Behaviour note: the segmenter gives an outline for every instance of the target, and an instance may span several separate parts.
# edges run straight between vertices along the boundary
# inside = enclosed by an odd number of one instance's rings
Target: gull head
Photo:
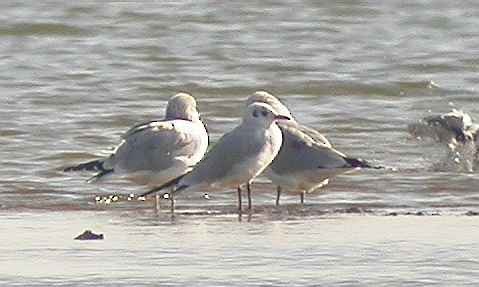
[[[452,128],[464,130],[469,129],[472,125],[472,119],[470,115],[460,110],[453,109],[451,112],[444,114],[440,116],[441,120],[443,120],[445,124],[446,125]]]
[[[274,122],[278,120],[289,120],[290,118],[289,116],[280,114],[271,106],[265,103],[255,102],[247,106],[246,112],[243,118],[243,121],[249,124],[251,123],[256,125],[267,128]]]
[[[275,109],[278,113],[282,115],[287,116],[292,120],[293,120],[293,118],[290,112],[286,106],[277,98],[271,94],[265,91],[256,91],[255,93],[248,98],[246,104],[247,106],[253,103],[257,102],[261,103],[265,103],[269,105]]]
[[[193,96],[187,93],[179,93],[170,98],[167,105],[166,114],[166,119],[169,120],[180,119],[192,121],[200,121],[200,116],[197,107],[196,101]]]
[[[454,109],[450,112],[439,116],[431,116],[425,118],[426,123],[431,126],[440,127],[447,131],[453,135],[457,141],[464,143],[473,140],[473,134],[469,131],[473,125],[471,116],[461,110]]]

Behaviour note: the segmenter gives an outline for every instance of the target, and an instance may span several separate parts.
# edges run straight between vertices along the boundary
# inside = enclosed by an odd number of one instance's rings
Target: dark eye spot
[[[258,117],[258,111],[256,110],[254,110],[252,114],[254,118],[255,117]]]
[[[266,117],[268,115],[267,111],[263,111],[261,112],[262,116]]]

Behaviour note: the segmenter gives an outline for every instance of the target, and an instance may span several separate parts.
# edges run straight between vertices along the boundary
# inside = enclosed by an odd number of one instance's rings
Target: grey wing
[[[167,121],[161,122],[152,122],[138,127],[131,133],[127,136],[116,150],[113,159],[113,165],[122,169],[130,171],[151,170],[162,170],[171,167],[178,158],[183,156],[187,157],[192,155],[198,147],[199,143],[196,133],[190,132],[186,129],[180,129],[172,123]]]
[[[120,137],[123,139],[125,139],[127,138],[133,134],[141,131],[149,127],[150,125],[161,122],[164,122],[164,120],[153,120],[146,122],[137,124],[132,127]]]
[[[282,122],[278,124],[280,127],[283,126],[286,128],[294,128],[296,129],[303,134],[304,137],[308,137],[312,140],[319,143],[330,147],[332,146],[328,139],[326,137],[316,130],[312,128],[297,123],[292,121],[285,121],[287,122]]]
[[[211,183],[227,176],[232,172],[236,165],[241,164],[245,159],[256,156],[261,151],[262,146],[255,143],[248,134],[243,134],[243,131],[237,127],[237,128],[221,137],[217,143],[213,146],[199,163],[195,167],[190,174],[189,174],[184,178],[184,182],[206,182]]]
[[[276,173],[280,174],[298,172],[309,170],[325,168],[340,168],[347,167],[348,163],[345,155],[336,150],[327,144],[319,143],[301,130],[293,126],[286,126],[282,125],[280,127],[283,134],[283,143],[279,153],[270,166]]]

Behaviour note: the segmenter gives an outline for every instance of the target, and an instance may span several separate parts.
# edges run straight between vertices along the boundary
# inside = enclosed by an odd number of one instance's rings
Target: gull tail
[[[372,165],[367,161],[359,158],[351,158],[345,157],[347,158],[344,158],[347,163],[348,164],[344,167],[360,168],[379,169],[385,169],[385,167]]]
[[[186,174],[183,174],[165,183],[160,186],[154,188],[140,195],[140,197],[144,197],[153,193],[155,193],[169,187],[176,186],[179,182]],[[175,193],[180,191],[188,187],[187,185],[180,185],[182,186],[175,187],[174,191]]]
[[[98,159],[100,160],[95,160],[84,163],[77,165],[64,168],[64,172],[79,171],[99,171],[98,173],[86,181],[90,183],[98,180],[104,176],[113,172],[114,170],[110,168],[110,169],[106,168],[105,165],[105,159]]]

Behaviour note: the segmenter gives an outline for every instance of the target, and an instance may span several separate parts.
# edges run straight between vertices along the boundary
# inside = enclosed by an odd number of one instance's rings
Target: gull
[[[65,168],[64,171],[76,171],[80,170],[99,171],[96,175],[90,178],[89,182],[99,180],[107,175],[116,174],[124,176],[135,183],[152,187],[162,184],[190,171],[195,164],[200,161],[206,152],[208,145],[208,136],[207,131],[199,116],[195,99],[187,93],[179,93],[170,98],[166,110],[166,117],[162,120],[156,120],[136,125],[128,130],[122,137],[122,141],[109,157],[96,160]]]
[[[247,107],[240,125],[222,136],[216,144],[210,149],[202,160],[196,165],[192,171],[174,181],[154,189],[144,194],[145,195],[155,192],[174,184],[172,191],[168,195],[171,202],[171,210],[174,211],[174,194],[186,190],[200,189],[205,187],[216,188],[236,188],[238,196],[238,212],[242,212],[242,204],[241,193],[244,185],[249,186],[253,179],[261,173],[273,160],[278,153],[282,143],[282,134],[275,122],[279,120],[285,120],[289,119],[288,115],[283,115],[279,113],[269,105],[264,103],[253,103]],[[248,209],[252,208],[250,190],[248,196]]]
[[[479,130],[479,124],[475,123],[470,115],[462,110],[452,109],[452,111],[443,114],[427,116],[417,122],[408,125],[408,131],[413,137],[419,140],[429,138],[441,144],[444,144],[447,149],[447,153],[446,158],[437,164],[435,164],[435,168],[443,169],[447,169],[452,166],[469,172],[473,172],[475,168],[479,163],[479,138],[478,134]]]
[[[440,143],[445,143],[453,152],[459,143],[464,144],[473,141],[477,139],[477,132],[479,128],[479,125],[474,123],[470,115],[461,110],[452,109],[454,110],[444,114],[427,116],[418,122],[408,125],[408,130],[411,135],[417,138],[428,137],[433,139]]]
[[[309,193],[329,183],[329,178],[356,168],[380,168],[378,167],[372,167],[365,160],[349,157],[335,149],[325,136],[313,129],[298,123],[291,114],[286,106],[278,99],[266,91],[257,91],[247,99],[247,104],[258,102],[266,103],[270,105],[275,109],[289,116],[291,120],[285,121],[281,120],[277,123],[283,135],[283,143],[277,156],[264,173],[277,187],[276,205],[278,206],[282,189],[286,189],[293,193],[299,193],[301,205],[304,205],[304,197],[305,193]]]

